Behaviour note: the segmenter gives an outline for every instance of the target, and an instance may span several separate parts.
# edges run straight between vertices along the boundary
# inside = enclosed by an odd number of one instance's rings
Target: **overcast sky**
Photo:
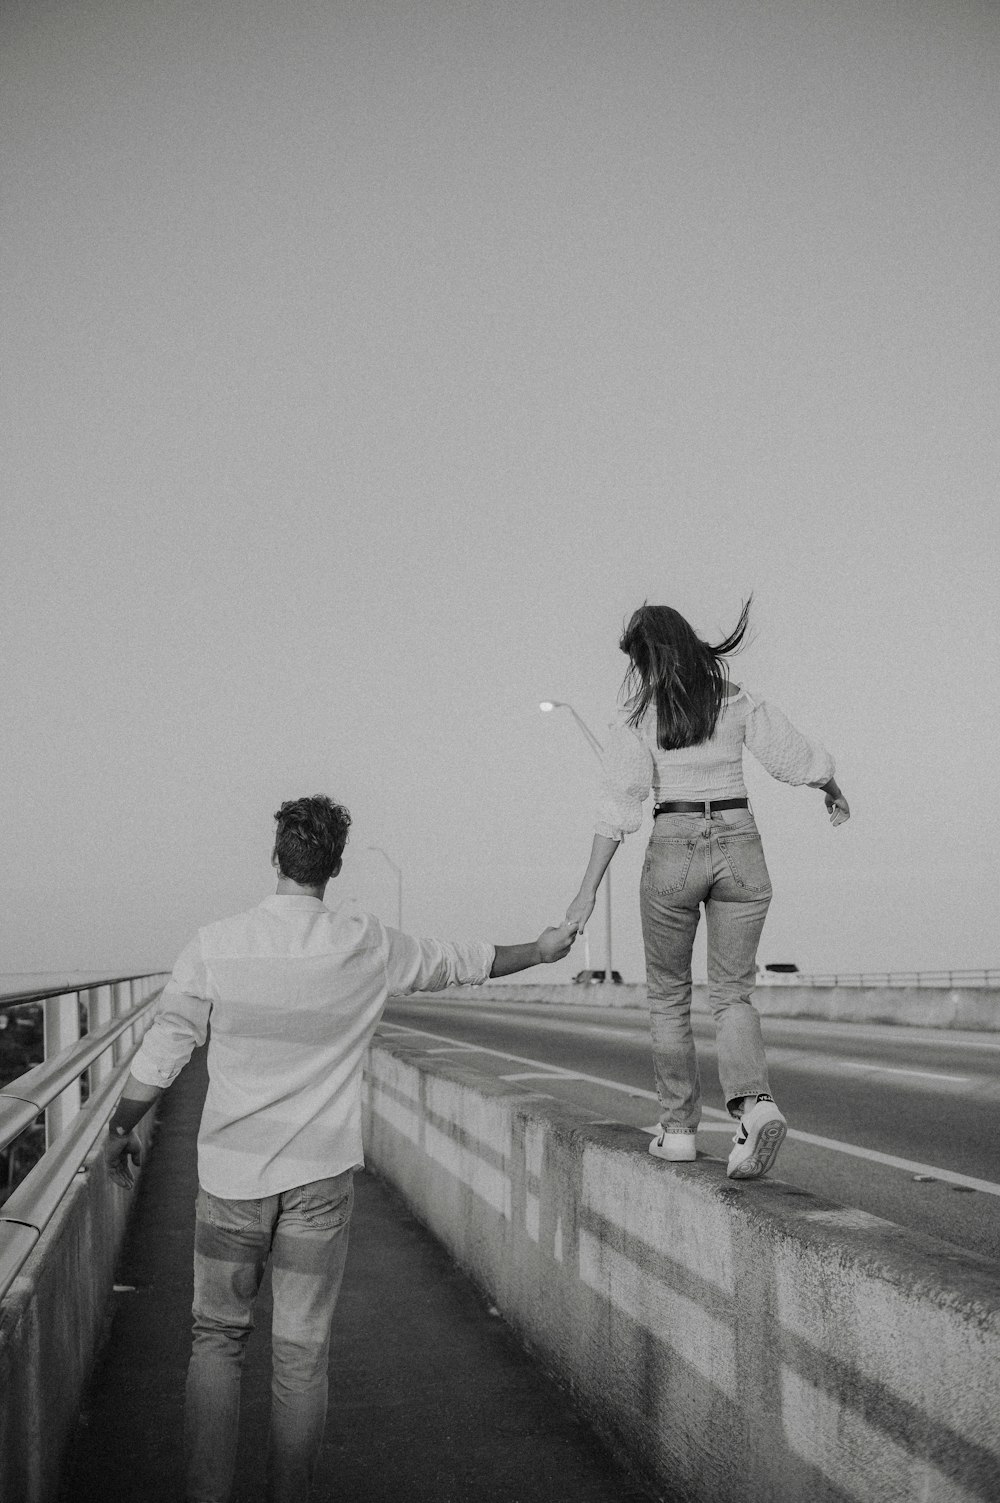
[[[990,4],[884,0],[508,0],[503,6],[447,0],[285,0],[281,6],[226,0],[8,0],[1,6],[5,380],[3,403],[3,971],[169,965],[194,928],[267,895],[273,812],[284,798],[325,790],[349,804],[355,821],[339,891],[395,921],[395,883],[375,844],[404,869],[404,926],[420,933],[520,942],[563,915],[590,850],[595,761],[570,716],[538,713],[541,698],[568,699],[600,736],[616,710],[621,622],[643,599],[676,605],[708,636],[728,630],[752,589],[755,639],[732,672],[831,747],[855,817],[832,831],[819,794],[749,777],[776,891],[760,955],[814,970],[998,965],[998,363],[1000,11]],[[617,966],[643,978],[636,888],[649,819],[613,866]],[[567,978],[583,961],[574,956],[537,979]]]

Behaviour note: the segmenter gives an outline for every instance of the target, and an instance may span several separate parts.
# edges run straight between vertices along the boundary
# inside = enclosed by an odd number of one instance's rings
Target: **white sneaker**
[[[770,1170],[786,1134],[787,1121],[772,1100],[759,1100],[742,1117],[739,1130],[733,1140],[735,1145],[729,1157],[727,1176],[736,1179],[754,1179],[762,1176]]]
[[[648,1153],[666,1160],[678,1162],[695,1160],[697,1155],[696,1142],[696,1134],[689,1132],[668,1132],[661,1126],[649,1145]]]

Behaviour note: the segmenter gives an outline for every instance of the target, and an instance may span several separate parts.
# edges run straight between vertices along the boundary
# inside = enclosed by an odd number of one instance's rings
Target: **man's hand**
[[[548,927],[537,940],[527,944],[509,946],[495,945],[494,961],[490,973],[491,977],[503,977],[542,964],[547,964],[564,958],[569,952],[577,932],[576,925],[568,922],[556,927]]]
[[[104,1155],[111,1177],[114,1182],[127,1189],[133,1188],[135,1181],[132,1165],[138,1166],[141,1162],[142,1146],[137,1134],[134,1130],[124,1135],[110,1134],[105,1144]]]
[[[578,931],[578,924],[568,921],[557,927],[546,928],[540,936],[537,942],[542,963],[548,964],[562,959],[569,953]]]

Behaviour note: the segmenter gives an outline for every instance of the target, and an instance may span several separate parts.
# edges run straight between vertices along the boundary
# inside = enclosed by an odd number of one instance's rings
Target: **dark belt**
[[[714,811],[749,807],[748,798],[732,798],[719,800],[689,801],[665,801],[654,806],[653,815],[654,819],[662,814],[675,813],[702,813],[708,818]]]

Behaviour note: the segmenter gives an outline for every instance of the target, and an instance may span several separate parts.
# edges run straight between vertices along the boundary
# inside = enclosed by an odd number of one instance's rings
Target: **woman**
[[[707,922],[709,1000],[716,1027],[719,1074],[729,1112],[740,1123],[728,1165],[728,1177],[751,1180],[770,1170],[788,1127],[770,1093],[759,1016],[752,1003],[757,947],[771,897],[771,884],[741,770],[744,744],[775,779],[820,788],[835,827],[850,818],[850,809],[835,780],[832,756],[793,727],[780,710],[730,682],[725,659],[743,644],[751,601],[747,600],[734,631],[715,647],[701,640],[683,616],[670,607],[644,605],[633,614],[619,644],[630,660],[623,687],[626,713],[605,747],[602,792],[591,856],[581,887],[566,915],[582,929],[592,912],[598,886],[621,840],[640,826],[644,801],[652,792],[654,822],[641,879],[640,900],[657,1090],[661,1108],[660,1128],[650,1145],[651,1154],[673,1161],[694,1160],[700,1112],[700,1080],[690,1019],[692,947],[703,903]]]

